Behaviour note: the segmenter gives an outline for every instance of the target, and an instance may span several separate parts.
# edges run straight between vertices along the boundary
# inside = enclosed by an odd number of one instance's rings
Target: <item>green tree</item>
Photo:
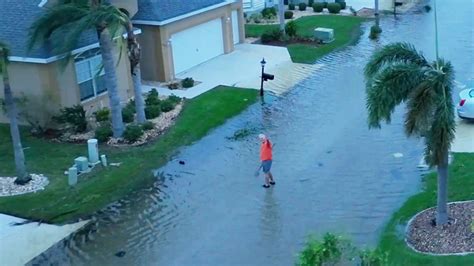
[[[24,152],[23,151],[20,134],[18,123],[18,112],[11,88],[9,79],[8,68],[9,61],[8,57],[9,55],[9,51],[7,47],[4,43],[0,42],[0,74],[3,80],[4,94],[4,101],[6,109],[7,114],[10,122],[10,130],[13,147],[15,164],[16,168],[17,177],[15,181],[16,185],[17,184],[23,185],[29,182],[31,178],[26,169]]]
[[[112,118],[112,124],[114,137],[121,137],[124,130],[120,100],[118,92],[117,78],[113,54],[114,48],[113,39],[118,38],[120,41],[120,36],[125,30],[130,28],[131,23],[127,15],[116,7],[101,0],[63,0],[50,8],[32,24],[30,33],[29,48],[32,49],[35,44],[49,44],[59,54],[63,54],[70,55],[70,53],[77,45],[81,37],[86,32],[92,30],[97,32],[105,75],[105,81],[108,93]],[[136,72],[136,63],[132,71]],[[134,38],[134,35],[129,34],[129,38]]]
[[[447,193],[448,165],[448,157],[455,131],[454,106],[452,98],[452,91],[454,79],[454,71],[451,63],[442,59],[438,59],[434,62],[430,62],[410,44],[404,43],[395,43],[386,46],[373,54],[365,68],[365,75],[366,79],[368,119],[370,128],[380,128],[380,124],[383,120],[390,123],[395,107],[406,102],[407,110],[405,121],[405,131],[408,136],[419,136],[424,137],[426,146],[425,151],[425,160],[431,166],[437,166],[438,178],[437,208],[436,223],[440,225],[447,223],[448,219]]]

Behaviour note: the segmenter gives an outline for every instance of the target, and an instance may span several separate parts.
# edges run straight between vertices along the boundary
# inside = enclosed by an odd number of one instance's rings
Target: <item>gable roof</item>
[[[17,57],[22,58],[24,57],[42,59],[47,59],[57,55],[45,47],[34,48],[31,52],[27,52],[28,32],[31,25],[42,13],[44,9],[38,6],[41,2],[41,0],[30,0],[26,1],[20,0],[0,0],[0,40],[6,44],[9,48],[13,58]],[[78,45],[78,48],[88,46],[98,42],[96,34],[92,31],[91,31],[83,35]],[[39,62],[43,60],[38,60]]]
[[[133,18],[134,21],[145,21],[162,22],[193,12],[219,4],[225,3],[229,1],[223,0],[188,0],[184,1],[168,0],[138,0],[138,11]]]

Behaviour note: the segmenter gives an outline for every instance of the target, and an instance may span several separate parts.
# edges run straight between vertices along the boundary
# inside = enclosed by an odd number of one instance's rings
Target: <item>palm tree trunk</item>
[[[284,1],[282,0],[278,0],[279,2],[278,7],[279,15],[280,29],[285,35],[285,19],[284,15],[285,11]]]
[[[376,26],[380,27],[379,26],[379,20],[380,22],[379,13],[379,0],[375,0],[375,4],[373,5],[375,5],[374,9],[375,21]]]
[[[448,151],[446,151],[442,164],[438,165],[437,169],[438,175],[438,183],[437,202],[437,206],[436,225],[445,225],[448,221],[448,214],[447,195],[447,191],[448,185],[447,187],[448,175]]]
[[[10,122],[10,130],[14,153],[14,157],[17,175],[15,182],[16,184],[23,185],[29,182],[31,179],[26,170],[25,162],[25,158],[22,146],[19,129],[18,122],[18,112],[13,97],[9,81],[9,77],[6,68],[5,69],[3,75],[4,93],[6,108]]]
[[[146,121],[145,113],[144,109],[145,109],[144,99],[143,98],[141,84],[141,74],[140,65],[141,49],[139,44],[133,31],[133,26],[131,22],[129,22],[127,27],[128,49],[128,55],[130,63],[132,79],[133,80],[135,101],[135,106],[137,117],[137,122],[142,123]]]
[[[110,107],[112,115],[112,121],[113,137],[117,138],[121,137],[124,131],[124,126],[122,118],[122,109],[118,89],[118,85],[115,66],[113,55],[113,50],[114,46],[111,38],[109,30],[106,28],[99,30],[100,34],[99,41],[102,57],[105,74],[105,82],[107,89],[110,103]]]

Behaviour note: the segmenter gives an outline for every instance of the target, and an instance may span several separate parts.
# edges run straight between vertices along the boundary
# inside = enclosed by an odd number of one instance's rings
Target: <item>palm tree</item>
[[[113,137],[121,137],[123,133],[124,129],[119,95],[113,53],[114,44],[112,39],[122,34],[124,27],[128,27],[129,18],[116,7],[98,0],[64,0],[46,10],[45,14],[36,20],[31,27],[31,32],[29,44],[29,48],[32,49],[36,43],[51,45],[58,54],[69,54],[77,45],[82,35],[89,30],[95,30],[98,36],[105,74],[105,82],[108,92],[112,117]]]
[[[133,31],[133,25],[129,17],[127,12],[124,12],[128,19],[126,26],[127,36],[127,44],[129,61],[130,61],[131,74],[134,86],[135,103],[135,107],[137,116],[137,122],[142,123],[146,121],[145,111],[144,110],[145,106],[141,86],[141,76],[140,65],[141,49],[137,39]]]
[[[452,96],[452,91],[454,79],[454,70],[451,63],[442,59],[438,59],[434,62],[430,62],[410,44],[404,43],[395,43],[386,46],[373,54],[365,68],[365,72],[367,92],[367,103],[369,127],[374,128],[380,128],[380,122],[384,120],[390,124],[391,116],[396,106],[406,102],[407,110],[405,121],[405,131],[408,136],[423,136],[426,144],[425,153],[425,160],[431,166],[437,166],[438,182],[436,225],[440,225],[448,223],[447,189],[448,169],[448,156],[455,130],[454,107]]]
[[[375,24],[378,28],[379,26],[380,17],[379,14],[379,0],[373,0],[375,1],[374,4],[374,10],[375,20]]]
[[[18,122],[18,112],[13,96],[9,80],[8,70],[7,67],[9,62],[8,58],[9,54],[9,51],[7,47],[4,43],[0,42],[0,74],[3,78],[4,93],[6,110],[8,116],[10,121],[10,129],[11,137],[13,145],[14,157],[17,175],[15,182],[16,184],[23,185],[29,182],[31,179],[30,175],[27,173],[25,163],[25,158],[22,146],[19,129]]]

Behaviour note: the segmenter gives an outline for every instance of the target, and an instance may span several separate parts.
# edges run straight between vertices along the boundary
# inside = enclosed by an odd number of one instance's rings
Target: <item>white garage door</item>
[[[239,29],[238,15],[237,11],[232,11],[232,19],[233,37],[233,43],[235,44],[239,43],[240,40]]]
[[[208,60],[224,53],[224,45],[221,19],[220,18],[193,27],[174,34],[171,37],[173,59],[175,74],[180,73]]]

